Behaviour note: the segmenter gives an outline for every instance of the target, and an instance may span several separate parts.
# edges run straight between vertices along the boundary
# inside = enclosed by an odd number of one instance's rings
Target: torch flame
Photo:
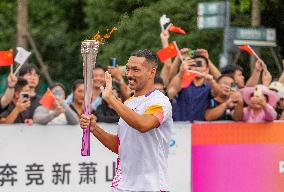
[[[92,38],[92,40],[96,40],[97,41],[102,45],[105,43],[106,39],[109,39],[110,38],[112,33],[118,30],[117,29],[116,27],[113,27],[110,32],[106,33],[103,37],[101,36],[99,30]],[[108,28],[107,31],[109,31]]]

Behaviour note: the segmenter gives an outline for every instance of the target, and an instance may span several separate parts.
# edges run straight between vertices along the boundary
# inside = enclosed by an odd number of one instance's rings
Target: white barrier
[[[101,192],[110,191],[111,181],[114,175],[116,155],[107,149],[94,138],[96,137],[91,137],[91,157],[83,157],[80,155],[82,131],[78,126],[42,126],[38,125],[28,126],[20,124],[15,125],[0,125],[0,192],[80,192],[78,191],[87,192]],[[190,123],[178,123],[174,125],[171,145],[170,146],[170,154],[168,163],[172,189],[171,192],[186,192],[190,191],[191,171],[191,158]],[[106,131],[116,133],[116,125],[112,124],[100,124]]]

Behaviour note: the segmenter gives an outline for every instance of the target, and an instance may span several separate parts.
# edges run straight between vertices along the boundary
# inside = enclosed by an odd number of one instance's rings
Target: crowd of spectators
[[[168,59],[164,61],[160,75],[155,78],[155,88],[168,96],[172,104],[174,121],[244,121],[248,122],[265,121],[284,120],[284,70],[278,79],[272,82],[272,77],[269,71],[269,67],[261,60],[257,60],[250,76],[246,82],[245,80],[241,66],[231,64],[219,69],[213,63],[210,58],[209,52],[205,49],[196,49],[193,54],[189,48],[183,48],[179,50],[181,54],[173,59]],[[40,97],[37,93],[37,89],[40,77],[38,68],[34,65],[26,64],[20,69],[18,77],[11,73],[7,79],[7,87],[4,93],[0,98],[0,124],[24,123],[30,125],[34,123],[39,124],[57,124],[61,125],[66,124],[74,125],[79,123],[79,117],[84,111],[84,81],[81,79],[74,80],[71,93],[67,93],[64,85],[58,82],[50,86],[49,89],[55,99],[54,105],[50,110],[40,103]],[[127,73],[122,66],[108,66],[107,69],[97,64],[93,71],[93,77],[92,114],[94,114],[98,122],[102,122],[111,123],[118,122],[119,117],[112,107],[103,100],[100,87],[105,85],[105,72],[106,70],[113,76],[113,91],[117,97],[124,101],[133,95],[127,84],[127,80],[125,76]],[[183,74],[189,71],[195,74],[192,82],[185,87],[180,86],[184,78]],[[168,41],[170,36],[169,32],[165,29],[160,36],[163,48],[169,45]]]

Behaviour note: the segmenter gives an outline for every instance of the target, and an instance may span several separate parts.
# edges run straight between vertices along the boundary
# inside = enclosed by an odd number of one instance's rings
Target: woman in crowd
[[[75,81],[74,82],[72,88],[72,96],[73,94],[72,103],[70,105],[71,109],[76,113],[79,118],[80,116],[84,111],[84,80],[80,79],[79,79]]]
[[[34,123],[43,124],[52,124],[65,125],[63,124],[73,125],[78,124],[79,120],[78,116],[77,115],[65,102],[66,95],[66,91],[64,85],[60,83],[55,83],[55,84],[49,87],[53,95],[55,100],[54,104],[53,109],[49,109],[47,108],[43,105],[38,106],[35,111],[33,118]]]

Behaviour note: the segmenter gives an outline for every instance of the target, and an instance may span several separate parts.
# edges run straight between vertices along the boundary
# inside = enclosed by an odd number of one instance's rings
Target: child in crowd
[[[269,90],[266,86],[262,85],[258,85],[255,87],[246,87],[241,90],[243,97],[244,100],[248,107],[244,108],[244,113],[243,120],[246,121],[250,122],[257,121],[271,121],[276,120],[277,116],[277,114],[273,106],[275,106],[279,98],[276,92]]]

